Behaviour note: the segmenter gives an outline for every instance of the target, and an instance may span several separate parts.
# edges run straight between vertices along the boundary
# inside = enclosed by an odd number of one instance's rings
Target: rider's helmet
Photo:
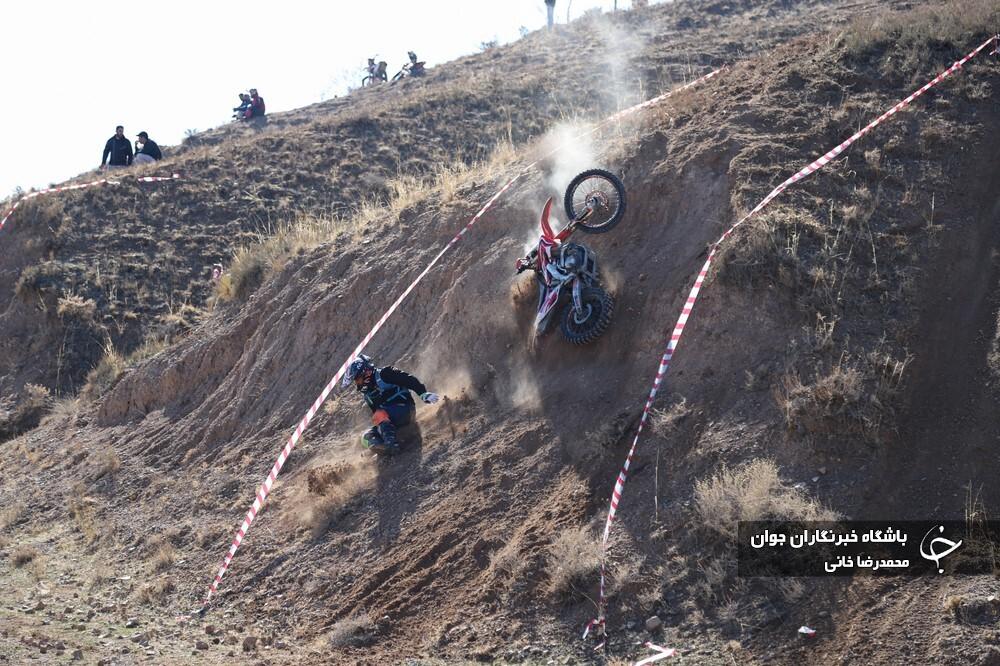
[[[361,354],[351,362],[346,372],[341,384],[345,387],[355,382],[358,377],[362,377],[374,370],[374,365],[370,357]]]
[[[417,61],[417,57],[414,51],[408,51],[408,56],[411,62],[415,64]]]

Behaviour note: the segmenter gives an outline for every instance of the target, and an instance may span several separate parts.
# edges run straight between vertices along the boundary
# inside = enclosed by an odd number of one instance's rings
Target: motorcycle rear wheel
[[[614,309],[614,298],[601,288],[596,286],[582,288],[581,299],[583,307],[583,312],[579,314],[571,304],[565,310],[561,324],[561,330],[566,339],[575,344],[580,345],[590,343],[603,334],[610,325]]]
[[[569,219],[578,221],[577,228],[586,233],[603,233],[609,231],[621,221],[626,208],[626,197],[624,185],[618,177],[608,171],[601,169],[590,169],[575,176],[568,185],[564,198],[565,211]],[[585,221],[577,219],[586,213],[587,207],[592,200],[596,205]]]

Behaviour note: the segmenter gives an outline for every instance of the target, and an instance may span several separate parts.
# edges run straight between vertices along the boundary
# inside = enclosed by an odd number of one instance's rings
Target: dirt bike
[[[369,65],[367,70],[370,74],[362,79],[362,87],[374,85],[379,82],[387,82],[387,61],[379,61],[376,65],[373,59],[369,59]]]
[[[394,75],[390,83],[395,83],[400,80],[407,77],[419,77],[424,76],[426,72],[425,67],[425,62],[422,61],[405,64],[398,73]]]
[[[563,295],[570,293],[571,302],[561,315],[561,329],[564,336],[574,344],[586,344],[598,338],[610,325],[615,301],[600,284],[596,255],[584,245],[565,241],[576,230],[594,234],[610,231],[624,216],[626,202],[624,186],[620,179],[604,169],[591,169],[578,174],[568,185],[564,198],[565,211],[570,223],[558,233],[554,232],[549,220],[554,199],[550,197],[545,204],[540,221],[542,234],[535,249],[516,263],[517,274],[532,269],[539,286],[539,296],[535,325],[536,336],[544,334],[554,316]]]

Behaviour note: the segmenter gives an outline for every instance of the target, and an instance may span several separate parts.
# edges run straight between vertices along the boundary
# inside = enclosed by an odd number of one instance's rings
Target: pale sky
[[[268,113],[298,108],[343,93],[348,80],[358,83],[369,55],[388,61],[390,77],[406,60],[406,50],[413,50],[431,66],[478,51],[482,42],[497,39],[503,44],[518,39],[521,25],[533,31],[545,25],[544,0],[431,0],[369,0],[365,2],[284,0],[234,2],[175,0],[157,2],[28,0],[5,5],[0,54],[8,84],[0,133],[0,199],[10,195],[16,186],[41,188],[98,167],[105,141],[120,123],[131,141],[143,129],[161,146],[177,145],[189,129],[205,130],[228,122],[239,93],[255,86],[265,99]],[[573,18],[596,6],[610,11],[614,0],[557,0],[556,22],[565,22],[568,8]],[[619,9],[629,8],[632,0],[618,0]]]

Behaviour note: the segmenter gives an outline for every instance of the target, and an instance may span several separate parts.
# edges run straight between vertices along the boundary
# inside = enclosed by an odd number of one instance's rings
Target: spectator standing
[[[141,131],[137,136],[135,155],[133,162],[136,164],[148,164],[162,159],[162,154],[157,144],[149,138],[147,132]]]
[[[104,170],[106,163],[108,168],[123,168],[131,165],[133,158],[133,152],[131,144],[124,135],[124,128],[120,125],[116,127],[115,134],[107,141],[104,149],[100,168]]]
[[[547,9],[547,25],[549,30],[552,30],[554,22],[554,12],[555,0],[545,0],[545,4]]]

